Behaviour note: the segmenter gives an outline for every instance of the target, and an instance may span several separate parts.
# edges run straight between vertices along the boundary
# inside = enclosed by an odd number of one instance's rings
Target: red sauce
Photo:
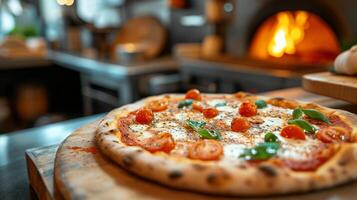
[[[85,147],[73,146],[71,147],[67,147],[67,148],[72,150],[84,152],[89,153],[96,154],[97,152],[97,148],[95,147]]]

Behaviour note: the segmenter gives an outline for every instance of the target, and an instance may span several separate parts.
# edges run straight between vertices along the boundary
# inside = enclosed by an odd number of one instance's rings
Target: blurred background
[[[184,92],[190,88],[196,88],[204,92],[217,92],[230,93],[242,90],[251,92],[316,102],[327,106],[356,112],[356,107],[342,101],[305,92],[301,87],[301,77],[305,74],[328,70],[339,53],[357,43],[357,0],[301,0],[297,1],[275,0],[0,0],[0,133],[8,132],[104,112],[147,96],[171,92]]]

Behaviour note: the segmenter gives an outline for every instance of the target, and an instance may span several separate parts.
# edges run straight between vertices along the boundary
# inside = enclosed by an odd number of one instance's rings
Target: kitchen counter
[[[156,59],[128,64],[126,64],[109,60],[100,60],[95,58],[91,58],[87,56],[79,54],[57,51],[48,51],[47,57],[10,58],[6,57],[0,57],[0,70],[11,69],[27,68],[40,67],[46,67],[50,66],[54,63],[62,67],[68,68],[76,71],[99,75],[109,76],[113,78],[118,79],[128,76],[133,76],[153,73],[169,71],[173,71],[177,70],[177,66],[175,61],[170,57],[164,57]]]
[[[195,57],[181,56],[177,58],[183,83],[186,88],[189,88],[193,81],[200,82],[210,82],[210,88],[215,88],[206,92],[221,92],[230,93],[239,90],[254,92],[262,92],[292,87],[297,87],[301,85],[301,79],[303,75],[314,72],[325,71],[327,66],[309,65],[303,64],[295,66],[279,63],[268,62],[246,58],[238,58],[227,55],[221,55],[209,58],[201,57]],[[206,89],[209,86],[197,86]]]
[[[88,57],[84,55],[68,53],[57,51],[50,51],[48,56],[51,61],[61,66],[80,72],[93,74],[100,75],[104,75],[116,79],[122,79],[128,76],[135,76],[154,73],[169,71],[173,71],[177,70],[177,66],[175,61],[170,57],[164,57],[151,60],[138,62],[129,64],[125,64],[109,60],[102,60]]]
[[[277,77],[282,78],[300,78],[304,75],[310,73],[323,71],[327,71],[327,66],[321,65],[295,64],[295,65],[262,60],[248,59],[250,58],[244,57],[240,58],[227,55],[223,55],[219,56],[214,56],[209,58],[201,57],[191,57],[183,56],[179,58],[180,68],[190,66],[194,70],[200,70],[204,69],[209,70],[216,70],[216,73],[225,73],[227,77],[234,76],[234,73],[240,73],[260,75],[265,75]]]
[[[1,59],[0,66],[0,70],[11,70],[16,69],[35,68],[47,67],[51,66],[52,63],[51,62],[48,58],[44,57],[26,58],[13,58],[1,57],[0,55],[0,61]]]
[[[45,67],[55,67],[55,66],[72,70],[80,74],[81,88],[83,99],[83,110],[86,115],[90,115],[94,113],[102,112],[103,110],[95,111],[92,105],[98,102],[108,105],[114,108],[134,101],[142,97],[144,92],[148,90],[142,88],[147,86],[152,77],[176,73],[178,72],[178,66],[175,60],[169,56],[164,56],[149,60],[138,61],[131,63],[125,63],[109,59],[100,59],[81,53],[76,53],[61,51],[48,50],[47,57],[11,58],[0,57],[0,70],[11,71],[17,69],[29,69]]]
[[[57,123],[34,128],[0,135],[0,199],[29,199],[31,198],[29,185],[27,175],[25,159],[25,150],[31,148],[56,144],[61,142],[72,132],[83,125],[100,118],[104,114],[99,114],[91,116],[75,119]]]

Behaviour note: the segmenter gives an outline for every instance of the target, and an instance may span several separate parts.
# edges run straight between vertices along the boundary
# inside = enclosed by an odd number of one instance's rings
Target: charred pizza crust
[[[127,105],[112,111],[102,120],[97,130],[96,139],[97,144],[101,151],[112,160],[117,163],[122,167],[140,176],[175,188],[197,191],[206,193],[239,196],[261,196],[303,192],[331,187],[353,180],[357,179],[357,143],[343,143],[337,152],[325,163],[316,170],[308,172],[297,172],[285,167],[278,166],[271,162],[265,162],[255,165],[231,165],[214,161],[207,161],[193,160],[186,158],[174,157],[162,152],[151,153],[137,146],[128,146],[119,139],[121,135],[117,127],[117,122],[119,118],[127,116],[131,112],[140,108],[147,102],[163,97],[165,95],[150,97],[135,103]],[[247,98],[257,98],[264,99],[273,104],[283,106],[299,105],[305,108],[312,108],[317,109],[325,113],[333,113],[338,115],[353,128],[352,133],[352,137],[357,138],[357,117],[354,115],[345,111],[335,110],[308,103],[302,103],[279,98],[269,99],[265,97],[250,96]],[[176,97],[182,97],[182,95],[170,95]]]

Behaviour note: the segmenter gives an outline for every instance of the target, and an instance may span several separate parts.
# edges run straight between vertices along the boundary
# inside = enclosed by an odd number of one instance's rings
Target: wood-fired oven
[[[357,1],[351,0],[342,0],[338,1],[330,0],[301,0],[297,1],[275,0],[238,0],[234,2],[235,8],[235,16],[232,21],[226,25],[226,31],[225,35],[227,52],[239,56],[248,56],[252,58],[286,63],[309,64],[325,65],[331,62],[342,49],[357,39],[357,15],[354,8],[357,8]]]

